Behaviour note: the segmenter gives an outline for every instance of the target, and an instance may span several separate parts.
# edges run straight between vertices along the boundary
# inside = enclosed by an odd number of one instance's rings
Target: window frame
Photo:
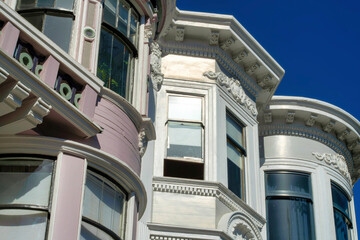
[[[227,149],[227,144],[229,144],[235,148],[241,155],[242,161],[242,172],[240,169],[240,181],[241,185],[240,192],[240,196],[234,192],[229,188],[229,168],[228,164],[230,160],[231,161],[228,157],[228,150],[225,151],[227,151],[226,155],[227,161],[227,182],[229,190],[230,190],[236,195],[240,198],[245,201],[246,197],[246,184],[245,171],[247,155],[246,146],[246,138],[247,140],[246,133],[246,125],[239,120],[234,113],[227,108],[226,107],[225,117],[226,127],[225,125],[226,137],[226,147]],[[242,130],[242,138],[243,146],[234,139],[229,135],[227,129],[228,117],[232,119]]]
[[[176,157],[168,156],[168,147],[165,147],[165,160],[180,161],[189,162],[200,163],[204,164],[205,160],[205,129],[204,102],[204,96],[196,95],[192,95],[181,93],[168,93],[166,98],[167,102],[166,121],[165,120],[166,134],[166,146],[169,146],[170,142],[169,141],[169,129],[168,131],[169,122],[184,123],[196,124],[200,125],[201,129],[201,158],[189,157]],[[170,101],[169,101],[171,96],[177,97],[192,98],[199,98],[201,101],[201,121],[183,119],[175,118],[169,118]]]
[[[89,166],[86,171],[86,175],[91,173],[91,174],[97,178],[101,179],[102,181],[106,180],[112,184],[110,185],[108,184],[111,188],[118,188],[114,190],[119,190],[124,196],[124,201],[123,205],[124,209],[124,212],[121,217],[122,217],[123,223],[122,221],[122,226],[120,226],[121,229],[120,236],[110,229],[98,222],[90,218],[83,215],[83,211],[81,214],[81,222],[84,222],[91,225],[92,226],[101,230],[112,237],[113,239],[117,240],[121,240],[125,239],[127,215],[129,196],[128,192],[116,181],[112,178],[106,174],[95,168]],[[82,207],[84,210],[84,205],[85,199],[83,199],[83,203]],[[85,178],[84,186],[87,185],[86,184],[86,180]],[[80,231],[80,237],[81,235],[81,229]],[[85,187],[84,187],[84,191],[85,191]]]
[[[47,216],[46,217],[46,226],[44,234],[46,240],[48,239],[48,235],[50,219],[50,213],[52,206],[52,201],[54,193],[54,188],[57,164],[56,157],[41,155],[6,154],[0,156],[0,161],[8,160],[13,161],[11,160],[18,161],[18,160],[25,161],[39,161],[48,160],[53,162],[52,167],[50,184],[49,189],[48,203],[47,206],[38,204],[30,204],[26,203],[14,204],[0,204],[0,210],[26,210],[35,211],[46,212]]]
[[[352,233],[353,225],[351,217],[351,199],[348,195],[345,190],[337,184],[335,182],[331,181],[331,190],[332,200],[332,204],[334,219],[334,223],[335,233],[336,231],[336,225],[335,212],[338,212],[345,220],[345,222],[347,226],[348,235],[348,239],[351,240],[352,238]],[[347,201],[347,209],[349,212],[349,214],[347,214],[339,207],[337,203],[335,203],[333,195],[333,189],[335,189],[344,195]]]
[[[267,237],[269,240],[270,234],[269,213],[268,200],[287,199],[285,200],[297,201],[300,199],[310,203],[311,223],[311,233],[314,240],[316,239],[315,213],[314,208],[313,193],[312,184],[311,173],[301,172],[302,171],[282,170],[270,170],[264,172],[265,179],[265,203],[266,209],[267,231]],[[306,176],[308,180],[307,184],[309,189],[309,194],[303,194],[298,192],[285,190],[280,190],[268,191],[267,176],[272,174],[286,174]]]

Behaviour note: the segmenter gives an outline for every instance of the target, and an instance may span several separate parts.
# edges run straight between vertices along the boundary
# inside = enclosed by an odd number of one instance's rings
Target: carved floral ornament
[[[227,77],[224,73],[220,72],[214,73],[216,72],[208,71],[202,74],[210,79],[216,80],[216,82],[221,85],[219,86],[224,86],[229,93],[231,93],[232,97],[236,100],[235,101],[244,106],[249,110],[254,117],[256,117],[258,113],[256,107],[255,103],[253,103],[251,99],[247,96],[244,90],[241,86],[239,80],[232,78]]]
[[[142,128],[139,133],[138,135],[139,141],[138,145],[139,149],[139,153],[141,157],[143,156],[146,150],[147,146],[148,140],[146,136],[146,133],[144,128]]]
[[[161,73],[161,56],[162,54],[161,49],[158,43],[154,41],[150,44],[151,53],[150,60],[150,74],[153,86],[153,88],[157,91],[159,91],[163,82],[164,75],[165,74]]]
[[[349,182],[351,184],[352,182],[350,174],[344,156],[343,156],[339,154],[334,154],[324,153],[322,154],[314,152],[312,153],[315,157],[315,158],[321,161],[323,161],[329,165],[334,167],[334,168],[339,170],[340,172]]]

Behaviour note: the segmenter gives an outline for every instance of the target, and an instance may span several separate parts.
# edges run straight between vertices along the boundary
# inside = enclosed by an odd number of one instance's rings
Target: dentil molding
[[[327,164],[335,168],[336,169],[349,181],[350,185],[352,185],[352,182],[350,174],[344,156],[343,156],[339,154],[333,154],[325,153],[321,154],[316,152],[311,153],[315,156],[315,158],[321,161],[323,161]]]
[[[216,72],[208,71],[202,74],[210,79],[216,80],[216,81],[220,86],[224,86],[226,89],[239,104],[246,107],[251,113],[255,118],[258,114],[255,103],[247,96],[244,90],[240,84],[240,81],[233,78],[231,78],[227,77],[224,73],[220,72],[214,73]]]

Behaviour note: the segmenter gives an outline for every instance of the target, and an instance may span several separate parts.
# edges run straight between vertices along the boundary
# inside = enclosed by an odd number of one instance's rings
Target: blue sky
[[[203,0],[177,0],[177,7],[182,10],[186,10],[234,15],[237,19],[285,70],[285,75],[276,93],[278,95],[300,96],[318,99],[335,105],[352,114],[355,118],[360,119],[359,89],[360,83],[360,76],[357,71],[360,67],[360,1],[356,0],[341,1],[337,0],[319,0],[315,1],[305,0],[298,1],[292,0],[266,0],[252,1],[230,0],[215,1]],[[360,231],[360,180],[355,185],[354,189],[357,218],[358,232]]]

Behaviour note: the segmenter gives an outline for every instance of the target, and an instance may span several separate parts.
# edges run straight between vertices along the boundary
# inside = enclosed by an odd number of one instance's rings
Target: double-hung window
[[[104,85],[128,100],[130,100],[132,95],[133,77],[134,60],[137,56],[137,39],[139,20],[139,16],[131,5],[125,1],[121,0],[105,0],[103,6],[103,21],[101,30],[99,52],[98,59],[97,76],[104,81]]]
[[[313,206],[311,184],[310,175],[304,173],[292,172],[266,172],[266,195],[267,217],[268,239],[271,240],[302,240],[304,239],[311,240],[315,239],[315,234],[313,214]]]
[[[347,240],[351,239],[351,235],[350,230],[352,227],[352,222],[350,216],[350,212],[349,201],[347,197],[347,196],[342,189],[333,183],[332,184],[331,188],[332,190],[332,195],[334,214],[336,237],[337,240]]]
[[[68,52],[71,38],[72,25],[74,18],[73,7],[74,9],[74,0],[19,0],[17,3],[17,11],[28,21],[34,26],[41,31],[48,37],[64,50]]]
[[[227,158],[228,180],[228,188],[240,198],[244,199],[245,195],[245,189],[244,166],[244,158],[246,157],[245,142],[244,128],[242,124],[238,121],[234,115],[227,111],[226,116],[226,123],[227,145]]]
[[[126,194],[114,181],[104,176],[94,172],[95,171],[87,170],[83,204],[83,215],[81,229],[80,240],[87,240],[98,239],[107,240],[119,240],[124,239],[125,227]]]
[[[168,98],[168,119],[166,123],[167,127],[167,144],[164,171],[165,176],[189,178],[196,179],[203,179],[204,150],[203,145],[204,140],[203,107],[203,98],[195,96],[169,95]]]
[[[7,157],[0,159],[0,236],[10,239],[23,239],[42,240],[46,238],[47,225],[48,221],[52,179],[54,164],[54,160],[29,157]]]

